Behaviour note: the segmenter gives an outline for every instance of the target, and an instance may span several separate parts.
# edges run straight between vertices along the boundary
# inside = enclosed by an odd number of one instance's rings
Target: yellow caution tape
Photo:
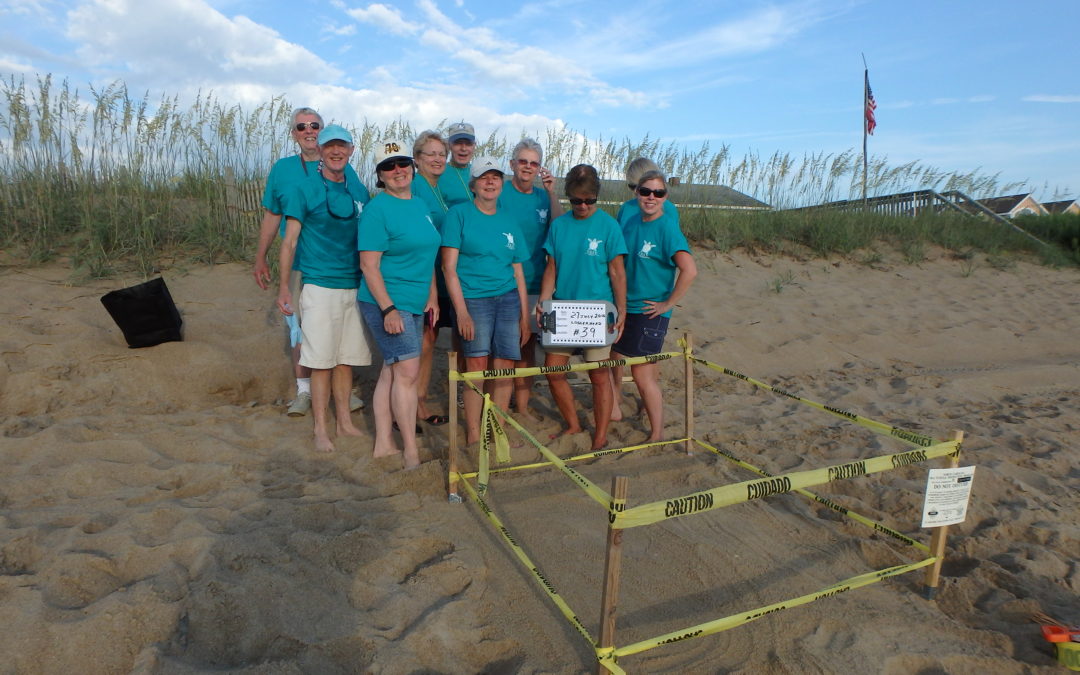
[[[936,443],[935,439],[915,432],[867,418],[841,409],[828,406],[806,399],[784,390],[767,384],[738,372],[700,358],[688,356],[692,361],[703,364],[709,368],[744,381],[756,386],[805,404],[839,417],[846,419],[880,434],[887,435],[913,446],[928,447]]]
[[[678,356],[683,356],[683,352],[667,352],[637,357],[632,357],[554,366],[543,366],[520,368],[489,369],[481,371],[460,372],[455,370],[450,371],[449,376],[452,381],[466,381],[526,377],[557,373],[580,372],[609,367],[638,365],[644,363],[654,363]]]
[[[787,600],[676,631],[618,648],[613,651],[614,658],[635,654],[658,646],[713,634],[744,625],[768,615],[879,582],[884,579],[928,566],[936,561],[936,557],[930,557],[920,561],[892,567],[855,576],[810,594]]]
[[[653,447],[685,443],[689,439],[684,438],[653,442],[620,448],[599,450],[564,458],[563,462],[572,462],[595,458],[612,454],[620,454]],[[552,462],[544,461],[491,469],[489,473],[492,474],[552,466]],[[460,475],[469,478],[477,477],[478,472],[464,472]]]
[[[539,585],[547,594],[563,615],[580,634],[594,647],[596,642],[587,629],[569,606],[558,593],[555,588],[531,560],[499,518],[472,486],[461,474],[457,474],[459,481],[463,484],[470,495],[501,535],[504,541],[510,546],[511,550],[530,572]]]
[[[615,526],[622,528],[630,528],[719,508],[776,494],[780,494],[837,480],[876,473],[953,454],[958,451],[959,445],[958,441],[948,441],[925,448],[816,469],[786,474],[775,477],[756,479],[719,487],[673,499],[640,505],[615,515]]]
[[[482,434],[483,446],[485,453],[490,451],[490,441],[494,441],[496,453],[496,461],[502,464],[510,463],[510,456],[509,439],[493,411],[494,405],[489,394],[485,394],[481,418],[483,422]]]
[[[889,536],[905,544],[929,553],[930,547],[872,519],[852,511],[827,499],[802,488],[791,490],[824,505],[840,514],[857,522]],[[772,477],[771,473],[748,463],[726,451],[715,447],[701,440],[693,439],[698,445],[714,453],[724,457],[741,467],[763,476]]]

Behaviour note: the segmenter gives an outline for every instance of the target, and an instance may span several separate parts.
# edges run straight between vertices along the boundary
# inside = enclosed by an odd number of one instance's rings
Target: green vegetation
[[[45,75],[30,83],[12,76],[0,82],[0,216],[5,224],[0,240],[7,259],[39,263],[64,255],[71,259],[78,275],[95,277],[113,274],[119,264],[148,276],[172,258],[184,256],[207,262],[251,259],[260,215],[261,181],[274,160],[295,151],[287,131],[292,104],[279,97],[248,111],[203,94],[184,108],[177,97],[135,96],[120,81],[84,94]],[[1021,226],[1062,248],[1051,251],[1000,225],[954,215],[925,216],[914,219],[835,211],[733,211],[687,208],[681,213],[685,231],[700,245],[726,250],[737,247],[777,252],[808,251],[815,255],[860,255],[865,265],[880,263],[879,242],[896,247],[911,264],[924,260],[927,245],[986,252],[989,263],[1017,251],[1037,251],[1048,264],[1080,264],[1078,217],[1026,219]],[[549,129],[543,137],[546,165],[558,176],[582,161],[595,165],[603,176],[617,178],[632,157],[651,156],[669,175],[680,176],[684,183],[724,184],[779,208],[855,197],[861,189],[862,166],[855,151],[794,157],[778,153],[764,160],[753,153],[736,160],[725,145],[714,151],[707,142],[695,151],[647,138],[639,142],[589,139],[569,129]],[[885,158],[871,158],[867,182],[872,195],[917,188],[958,189],[976,198],[1017,189],[1020,185],[999,185],[996,175],[946,173],[916,162],[891,167]],[[400,120],[386,125],[345,123],[356,137],[355,169],[372,186],[374,145],[384,137],[414,138],[418,130]],[[480,154],[507,156],[512,145],[497,129],[477,147]]]

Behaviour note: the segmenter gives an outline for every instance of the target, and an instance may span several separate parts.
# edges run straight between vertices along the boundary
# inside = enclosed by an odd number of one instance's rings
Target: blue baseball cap
[[[352,135],[343,126],[332,124],[323,128],[318,135],[317,140],[319,146],[322,146],[333,140],[340,140],[352,145],[354,141]]]

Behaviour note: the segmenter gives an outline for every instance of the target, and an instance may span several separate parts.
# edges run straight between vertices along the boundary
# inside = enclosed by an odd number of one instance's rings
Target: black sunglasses
[[[597,198],[590,198],[586,199],[580,198],[568,198],[569,203],[574,206],[587,205],[593,205],[597,203]]]
[[[387,172],[395,169],[396,168],[406,168],[412,166],[413,162],[410,158],[398,158],[396,159],[389,159],[376,166],[377,171]]]
[[[638,187],[636,191],[638,195],[645,197],[649,196],[651,194],[657,198],[663,198],[667,195],[668,191],[665,189],[661,189],[651,190],[645,187]]]
[[[295,124],[295,129],[298,131],[304,131],[309,127],[313,130],[318,131],[322,126],[322,124],[318,122],[314,122],[308,123],[301,122]]]
[[[320,174],[324,184],[327,211],[330,216],[337,220],[348,220],[355,219],[359,214],[359,209],[356,202],[348,191],[347,176],[344,182],[344,191],[332,190],[325,178]],[[340,214],[347,212],[347,215]]]

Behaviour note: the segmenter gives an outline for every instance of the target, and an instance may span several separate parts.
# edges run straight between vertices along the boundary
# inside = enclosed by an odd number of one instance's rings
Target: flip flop
[[[417,423],[415,429],[416,435],[422,435],[423,431],[422,427]],[[400,432],[400,428],[397,422],[395,420],[392,425],[394,430]]]
[[[423,419],[425,422],[433,426],[439,426],[447,424],[449,421],[449,416],[433,414]]]

